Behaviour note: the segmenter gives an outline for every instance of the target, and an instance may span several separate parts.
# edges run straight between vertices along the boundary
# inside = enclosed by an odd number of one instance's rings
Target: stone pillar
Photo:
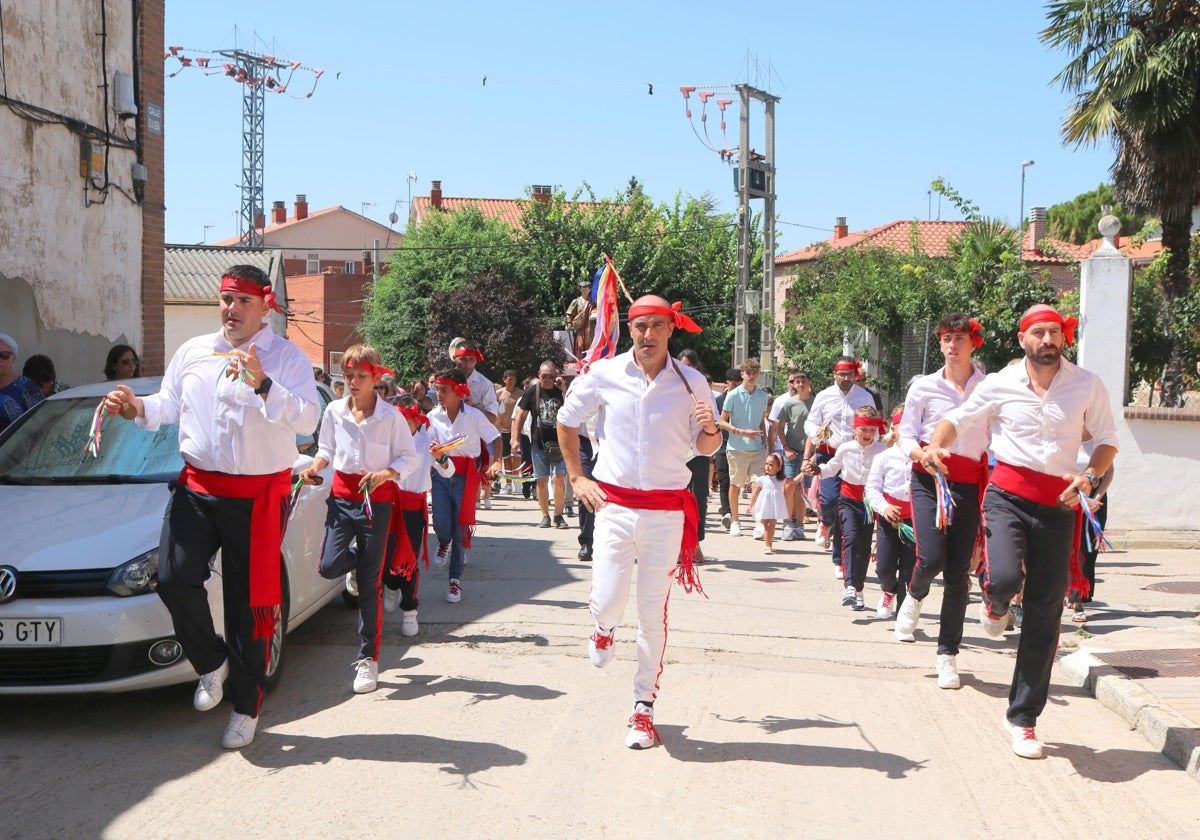
[[[1113,237],[1119,233],[1120,223],[1114,216],[1105,216],[1098,225],[1106,240],[1081,266],[1079,366],[1100,376],[1109,392],[1114,418],[1120,418],[1127,390],[1133,265],[1113,244]]]

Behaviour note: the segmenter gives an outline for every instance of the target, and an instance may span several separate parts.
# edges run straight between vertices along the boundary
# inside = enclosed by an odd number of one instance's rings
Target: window
[[[342,375],[342,370],[341,361],[344,353],[337,351],[331,351],[329,354],[329,362],[327,370],[331,376],[338,376]]]
[[[310,253],[307,255],[306,274],[316,274],[320,273],[320,263],[319,254],[314,253]]]
[[[344,266],[344,273],[349,274],[353,274],[357,273],[357,263],[354,261],[345,261]]]

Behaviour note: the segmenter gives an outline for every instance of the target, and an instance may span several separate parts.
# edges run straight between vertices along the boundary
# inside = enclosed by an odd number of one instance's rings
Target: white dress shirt
[[[700,428],[694,416],[694,402],[679,375],[686,377],[697,400],[712,401],[705,377],[691,367],[668,364],[651,382],[635,362],[632,350],[611,358],[598,361],[572,384],[557,418],[561,425],[577,429],[593,416],[597,417],[596,432],[599,443],[599,457],[593,474],[597,480],[634,490],[674,490],[686,488],[692,479],[687,463]]]
[[[963,404],[946,415],[945,419],[953,424],[959,435],[980,424],[990,427],[992,451],[998,461],[1055,476],[1078,474],[1076,460],[1084,429],[1090,432],[1095,445],[1118,446],[1107,390],[1099,377],[1064,359],[1042,399],[1032,391],[1025,361],[1014,364],[986,377]]]
[[[413,472],[418,466],[419,461],[406,419],[396,408],[381,397],[376,397],[374,412],[360,423],[355,421],[350,408],[350,396],[329,403],[323,418],[318,439],[318,456],[331,464],[334,470],[354,475],[391,468],[402,478]]]
[[[829,461],[819,466],[821,478],[828,478],[839,474],[843,482],[859,485],[865,485],[873,459],[885,452],[887,448],[877,440],[865,447],[852,439],[840,445]]]
[[[430,491],[432,487],[431,470],[435,469],[445,478],[451,477],[455,471],[454,463],[448,459],[444,466],[437,463],[429,450],[433,440],[423,425],[418,425],[416,431],[410,436],[418,463],[414,470],[401,478],[397,482],[401,490],[409,492],[422,493]]]
[[[912,462],[898,444],[889,447],[872,461],[865,485],[865,497],[875,511],[882,512],[890,503],[884,498],[884,494],[900,501],[910,501],[912,470]]]
[[[447,454],[452,457],[478,458],[482,441],[489,444],[500,436],[500,432],[486,417],[482,412],[463,401],[460,405],[459,411],[452,423],[445,410],[439,405],[428,414],[430,425],[429,433],[433,439],[443,443],[460,434],[467,435],[463,446]]]
[[[963,404],[985,377],[980,369],[973,366],[972,375],[961,393],[946,377],[944,365],[939,371],[918,378],[911,385],[906,396],[903,417],[900,424],[900,446],[906,457],[923,442],[928,443],[937,425],[949,412]],[[963,432],[950,448],[951,452],[976,461],[989,445],[989,432],[986,425],[979,425]]]
[[[494,384],[476,369],[466,380],[471,389],[470,393],[469,404],[478,409],[496,416],[500,414],[500,407]]]
[[[835,448],[852,439],[853,433],[853,421],[856,410],[864,406],[876,407],[874,398],[868,390],[854,384],[845,395],[836,384],[823,389],[815,396],[807,419],[804,424],[805,433],[816,445],[822,443]],[[829,422],[831,436],[822,442],[816,438],[818,429]]]
[[[236,475],[265,475],[291,468],[297,458],[296,435],[310,435],[318,424],[319,406],[311,362],[294,344],[276,335],[266,325],[240,348],[254,344],[263,370],[273,383],[265,399],[246,384],[223,375],[230,360],[213,354],[234,351],[222,332],[199,336],[184,343],[170,361],[157,394],[144,397],[144,416],[136,421],[141,428],[155,432],[164,424],[178,423],[180,453],[186,462],[199,469]]]

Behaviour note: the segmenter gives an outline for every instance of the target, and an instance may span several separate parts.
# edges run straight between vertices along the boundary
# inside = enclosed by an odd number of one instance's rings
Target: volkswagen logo
[[[12,600],[16,594],[17,574],[14,568],[8,566],[0,567],[0,604],[6,603]]]

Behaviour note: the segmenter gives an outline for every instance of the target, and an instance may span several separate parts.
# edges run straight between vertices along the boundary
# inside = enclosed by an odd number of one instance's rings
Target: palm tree
[[[1167,310],[1190,290],[1189,250],[1192,209],[1200,200],[1200,5],[1193,0],[1058,0],[1047,5],[1047,25],[1041,34],[1042,41],[1074,56],[1053,80],[1076,97],[1061,126],[1065,144],[1080,146],[1111,140],[1117,149],[1112,172],[1117,197],[1130,210],[1157,215],[1162,225],[1163,247],[1170,253],[1162,287]],[[1164,375],[1164,395],[1168,384],[1178,383],[1183,371],[1178,342],[1172,342],[1173,350]]]

